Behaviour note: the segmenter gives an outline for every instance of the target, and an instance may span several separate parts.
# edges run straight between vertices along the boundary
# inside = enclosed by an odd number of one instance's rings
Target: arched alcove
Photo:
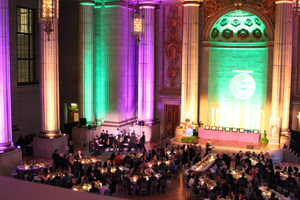
[[[244,5],[241,10],[235,10],[235,7],[227,7],[219,11],[209,20],[204,29],[203,41],[202,56],[200,80],[200,120],[206,124],[249,129],[257,129],[264,130],[269,129],[267,125],[269,121],[271,100],[269,97],[271,93],[272,77],[273,49],[269,47],[273,40],[274,34],[273,26],[269,19],[260,11],[250,6]],[[204,106],[208,110],[202,109]]]
[[[256,8],[252,6],[248,5],[243,5],[241,9],[241,11],[243,11],[251,13],[259,18],[265,26],[268,34],[268,41],[273,41],[274,39],[274,29],[273,25],[269,19],[266,15]],[[223,16],[231,12],[236,11],[236,7],[232,6],[228,6],[230,7],[225,7],[225,8],[218,11],[214,16],[210,18],[204,28],[203,35],[203,41],[209,41],[211,30],[212,32],[213,27],[217,21],[218,20]]]

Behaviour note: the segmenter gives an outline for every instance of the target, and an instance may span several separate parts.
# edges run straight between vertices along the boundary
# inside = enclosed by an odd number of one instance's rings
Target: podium
[[[191,128],[186,128],[186,136],[193,136],[193,129]]]

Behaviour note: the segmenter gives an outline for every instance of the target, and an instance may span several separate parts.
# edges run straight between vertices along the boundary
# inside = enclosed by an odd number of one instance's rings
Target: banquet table
[[[51,168],[52,166],[52,164],[50,163],[38,163],[36,164],[29,164],[31,165],[24,164],[26,165],[17,166],[16,171],[18,175],[18,178],[21,179],[25,179],[25,174],[29,172],[34,173],[32,174],[37,174],[38,172],[41,168],[45,169],[47,166],[48,164]]]
[[[83,191],[88,192],[92,187],[90,183],[85,183],[83,184],[79,184],[72,187],[72,190],[75,191]]]
[[[265,186],[259,186],[259,188],[262,192],[262,196],[266,199],[269,199],[270,198],[272,193],[275,193],[275,197],[279,199],[282,199],[283,196],[274,190]]]
[[[241,178],[243,173],[244,173],[244,176],[247,180],[249,184],[253,179],[253,177],[243,172],[242,171],[232,170],[231,173],[232,174],[235,181],[237,182],[239,178]]]
[[[198,136],[199,138],[210,139],[223,140],[230,141],[234,141],[252,143],[259,143],[260,135],[260,134],[247,133],[231,132],[221,131],[215,130],[211,130],[199,129],[198,132]]]
[[[200,174],[207,171],[208,170],[212,167],[215,161],[216,157],[216,155],[212,153],[213,154],[210,154],[206,156],[200,161],[194,165],[190,168],[185,170],[185,175],[188,175],[188,171],[191,170],[197,173],[201,173]]]

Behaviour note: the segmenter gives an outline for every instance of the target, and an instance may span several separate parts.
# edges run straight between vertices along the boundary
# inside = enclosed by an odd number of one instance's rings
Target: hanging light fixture
[[[300,0],[294,0],[293,7],[294,12],[295,10],[295,15],[300,15]]]
[[[134,8],[133,11],[131,23],[131,31],[134,36],[135,36],[136,42],[137,43],[141,42],[140,41],[140,37],[143,35],[144,31],[144,18],[143,14],[139,13],[141,12],[139,6],[139,0],[138,1],[135,10],[135,14],[134,12]]]
[[[50,37],[50,33],[53,31],[52,27],[53,21],[57,20],[58,22],[59,16],[59,0],[39,0],[39,20],[44,22],[45,25],[44,30],[47,33],[48,37],[48,41],[50,40],[49,35]]]

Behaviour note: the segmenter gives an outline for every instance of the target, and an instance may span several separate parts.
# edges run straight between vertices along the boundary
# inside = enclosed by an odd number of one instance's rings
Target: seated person
[[[93,183],[91,182],[97,181],[97,177],[94,176],[94,172],[90,172],[89,179],[88,177],[88,182]]]
[[[288,192],[284,192],[284,198],[283,196],[282,200],[290,200],[290,198]]]
[[[272,196],[268,199],[271,200],[278,200],[278,198],[276,198],[276,194],[274,192],[270,195]]]
[[[276,170],[281,170],[282,168],[281,163],[278,163],[275,167]]]
[[[165,173],[162,173],[161,176],[158,181],[158,186],[160,187],[161,182],[162,180],[166,180],[167,179]]]
[[[243,182],[245,183],[245,187],[247,188],[247,178],[245,178],[245,174],[243,173],[242,172],[242,177],[238,179],[238,187],[242,181]]]
[[[209,194],[209,190],[207,184],[208,183],[204,183],[201,189],[202,190],[205,192],[205,198],[208,198]]]
[[[82,184],[87,183],[87,181],[85,175],[82,175],[78,181],[78,184]]]
[[[88,191],[91,193],[95,193],[99,192],[99,190],[96,186],[95,188],[95,183],[93,182],[92,181],[91,186],[92,186],[90,190]]]
[[[79,160],[83,159],[84,157],[84,156],[80,150],[79,149],[77,156],[76,154],[76,159]]]
[[[116,193],[116,183],[114,179],[110,179],[109,181],[109,185],[110,195],[111,195],[115,193]]]
[[[109,195],[110,193],[109,187],[107,185],[105,180],[102,184],[102,186],[100,188],[100,194],[103,195]]]
[[[52,167],[50,165],[46,165],[48,166],[44,169],[44,172],[45,174],[49,174],[53,172]]]
[[[138,187],[139,185],[139,189],[141,189],[141,184],[145,182],[147,182],[146,178],[144,178],[144,177],[141,173],[139,176],[139,180],[137,182]]]
[[[129,177],[129,173],[125,174],[123,177],[123,181],[126,182],[127,182],[127,189],[129,194],[131,194],[131,182]]]
[[[286,181],[290,181],[295,187],[297,184],[297,183],[293,177],[292,178],[290,171],[288,174],[288,178],[287,176]]]
[[[285,163],[285,167],[283,171],[286,173],[293,173],[293,171],[292,167],[290,167],[288,163]]]
[[[225,180],[222,180],[221,183],[221,188],[223,189],[221,189],[223,192],[222,197],[224,198],[229,195],[229,189],[230,189],[228,184],[227,184]]]
[[[227,178],[225,179],[227,180],[229,184],[233,185],[234,183],[234,179],[232,173],[231,175],[231,171],[230,169],[226,175]]]
[[[200,187],[200,183],[199,179],[195,179],[195,180],[192,186],[190,186],[194,188],[195,195],[199,195],[199,190],[201,186]]]

